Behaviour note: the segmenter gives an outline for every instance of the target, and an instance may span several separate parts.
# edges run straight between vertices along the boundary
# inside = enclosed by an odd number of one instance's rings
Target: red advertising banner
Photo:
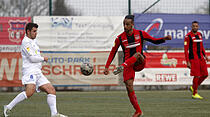
[[[1,87],[6,86],[8,87],[13,86],[22,86],[21,81],[21,67],[22,63],[21,54],[17,52],[1,52],[0,55],[0,85]]]
[[[31,22],[31,17],[0,17],[0,45],[20,45],[23,38],[24,38],[25,32],[25,25],[29,22]]]
[[[185,56],[183,51],[181,52],[165,52],[167,53],[163,52],[159,51],[160,52],[156,51],[158,52],[152,52],[144,53],[146,57],[146,67],[144,68],[187,68],[186,63]],[[207,56],[209,56],[210,58],[210,52],[206,52]],[[210,67],[210,63],[208,61],[208,67]]]

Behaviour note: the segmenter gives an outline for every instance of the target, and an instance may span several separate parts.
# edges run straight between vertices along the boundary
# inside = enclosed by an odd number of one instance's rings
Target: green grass
[[[96,92],[57,92],[57,105],[59,112],[70,116],[71,117],[131,117],[134,112],[132,105],[131,105],[127,96],[126,91],[100,91]],[[136,92],[138,100],[142,109],[144,113],[144,117],[210,117],[210,91],[206,90],[199,90],[199,93],[206,99],[200,100],[195,100],[191,99],[191,93],[188,91],[138,91]],[[34,95],[29,99],[19,104],[12,110],[11,117],[50,117],[50,111],[47,104],[46,99],[46,93],[39,93]],[[0,104],[1,108],[0,112],[2,113],[3,109],[3,105],[8,103],[19,93],[4,93],[0,92]]]

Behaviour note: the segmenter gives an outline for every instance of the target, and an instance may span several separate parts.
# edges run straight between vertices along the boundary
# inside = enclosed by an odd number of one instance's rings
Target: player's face
[[[199,27],[198,23],[193,23],[192,26],[192,31],[195,33],[198,31]]]
[[[32,39],[35,39],[37,34],[37,28],[33,27],[31,31],[29,29],[28,32],[28,37]]]
[[[124,24],[124,31],[127,33],[131,32],[133,28],[134,25],[132,19],[124,19],[123,26]]]

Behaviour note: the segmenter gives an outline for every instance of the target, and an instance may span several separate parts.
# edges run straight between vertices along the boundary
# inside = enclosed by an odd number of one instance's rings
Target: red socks
[[[193,94],[194,96],[197,92],[198,86],[202,84],[201,83],[206,79],[206,77],[202,77],[198,78],[199,77],[194,77],[193,80],[193,86],[192,86],[194,90]]]
[[[138,112],[142,113],[142,112],[138,103],[138,101],[134,91],[128,94],[130,101],[134,108],[135,108],[136,112]]]
[[[120,64],[124,67],[128,67],[135,63],[137,60],[133,55],[132,57],[128,59],[122,64]]]
[[[192,85],[194,92],[193,90],[193,95],[195,95],[197,93],[198,85],[199,78],[198,77],[194,77],[193,80],[193,87]]]
[[[206,77],[203,77],[199,78],[198,82],[198,86],[202,84],[201,83],[206,79]]]

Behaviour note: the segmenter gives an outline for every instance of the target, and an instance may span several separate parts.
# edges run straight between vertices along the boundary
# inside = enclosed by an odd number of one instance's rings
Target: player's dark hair
[[[197,21],[193,21],[192,24],[195,23],[199,24],[199,22]]]
[[[38,25],[35,23],[28,23],[25,28],[25,31],[27,35],[27,30],[31,31],[33,27],[38,28]]]
[[[127,15],[126,14],[125,19],[132,19],[130,20],[134,21],[134,15]]]

